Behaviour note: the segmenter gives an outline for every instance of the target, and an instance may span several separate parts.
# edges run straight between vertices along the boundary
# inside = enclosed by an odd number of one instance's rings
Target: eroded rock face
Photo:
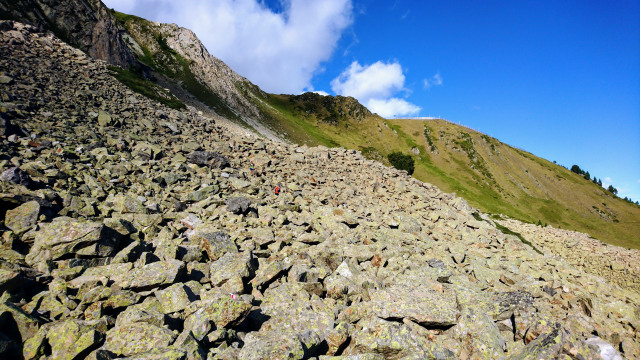
[[[42,0],[21,0],[19,1],[0,1],[0,9],[9,14],[16,20],[35,25],[45,29],[54,31],[91,56],[126,68],[136,63],[135,58],[120,35],[115,19],[108,9],[98,0],[72,0],[64,1]]]
[[[555,255],[541,255],[517,238],[500,232],[491,221],[478,221],[465,201],[363,157],[357,150],[299,147],[228,133],[211,120],[189,109],[178,113],[125,89],[107,73],[106,64],[89,58],[48,35],[21,24],[0,21],[0,75],[12,79],[2,84],[0,114],[19,130],[0,138],[0,172],[19,169],[39,186],[27,187],[19,181],[0,181],[1,232],[0,261],[0,358],[269,359],[504,359],[559,358],[598,359],[604,351],[614,357],[639,358],[640,296],[628,287],[620,287]],[[570,251],[584,253],[583,244],[575,244]]]

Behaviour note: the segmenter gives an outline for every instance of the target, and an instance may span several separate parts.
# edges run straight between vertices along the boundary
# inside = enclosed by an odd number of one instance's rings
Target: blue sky
[[[182,2],[170,0],[104,0],[109,7],[157,21],[171,22],[194,30],[212,54],[267,91],[277,93],[298,93],[309,90],[356,97],[371,110],[388,117],[437,116],[474,128],[507,143],[568,167],[576,164],[619,190],[619,195],[640,201],[640,15],[640,1],[475,1],[275,0],[193,0]]]

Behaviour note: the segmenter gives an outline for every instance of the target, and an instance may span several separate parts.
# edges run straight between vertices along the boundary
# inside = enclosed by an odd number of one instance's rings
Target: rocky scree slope
[[[511,219],[506,219],[498,222],[509,229],[520,234],[537,248],[554,255],[560,256],[572,265],[590,273],[599,275],[611,282],[640,294],[640,254],[639,250],[633,250],[606,244],[592,238],[587,234],[555,228],[551,226],[543,227],[530,224]]]
[[[541,255],[515,237],[503,234],[461,199],[362,156],[359,152],[340,148],[298,147],[226,134],[216,124],[194,112],[172,110],[132,92],[109,76],[105,62],[92,60],[52,36],[18,23],[0,22],[0,126],[0,202],[2,219],[0,257],[0,356],[7,358],[44,359],[312,359],[589,359],[640,358],[638,294],[618,287],[568,264],[562,257]],[[279,195],[272,193],[275,185],[283,189]]]

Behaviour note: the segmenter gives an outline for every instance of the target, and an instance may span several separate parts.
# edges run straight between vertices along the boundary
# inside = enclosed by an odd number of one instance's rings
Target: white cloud
[[[125,13],[129,13],[135,8],[136,4],[136,2],[131,0],[104,0],[103,3],[107,6],[121,12]]]
[[[330,94],[324,91],[319,90],[317,91],[312,91],[312,92],[323,96],[327,96],[330,95]]]
[[[353,6],[350,0],[326,0],[322,1],[286,0],[281,1],[282,12],[274,12],[264,4],[262,0],[192,0],[186,1],[164,0],[103,0],[107,6],[155,21],[174,23],[193,30],[205,45],[211,54],[221,59],[237,72],[269,92],[294,94],[311,88],[311,79],[320,68],[322,62],[328,60],[333,53],[344,29],[352,23]]]
[[[384,63],[379,61],[370,65],[364,66],[355,61],[336,78],[331,83],[332,90],[337,94],[347,96],[351,96],[357,99],[370,110],[384,117],[392,117],[417,114],[421,109],[417,106],[410,103],[405,100],[392,96],[398,92],[404,90],[404,86],[405,78],[402,67],[397,61],[388,63]]]
[[[385,118],[389,118],[398,116],[415,115],[420,112],[421,108],[402,99],[396,98],[392,98],[388,99],[370,99],[366,105],[369,110]]]
[[[608,188],[610,184],[611,185],[613,181],[611,177],[606,177],[602,180],[603,182],[602,186],[605,188]]]
[[[366,99],[377,98],[385,98],[390,96],[395,92],[403,89],[405,78],[401,65],[397,62],[389,63],[384,63],[380,61],[368,66],[362,66],[355,60],[350,66],[331,82],[332,89],[335,93],[354,97],[362,101]]]
[[[430,88],[433,86],[440,86],[443,84],[443,80],[439,72],[432,77],[428,79],[423,80],[425,90],[426,89]]]

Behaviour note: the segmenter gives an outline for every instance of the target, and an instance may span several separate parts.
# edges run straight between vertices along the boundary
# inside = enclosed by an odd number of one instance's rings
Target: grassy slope
[[[291,106],[286,95],[271,95],[266,104],[261,105],[272,113],[270,124],[295,143],[313,145],[340,146],[361,150],[366,156],[382,159],[392,151],[401,151],[407,154],[412,147],[420,149],[420,155],[414,156],[416,163],[414,177],[436,185],[446,192],[454,192],[484,212],[504,214],[526,222],[536,223],[540,221],[560,228],[585,232],[605,242],[631,248],[640,248],[640,207],[617,198],[602,188],[562,167],[522,150],[511,147],[481,133],[441,120],[428,121],[418,120],[386,120],[376,116],[370,116],[361,121],[342,121],[335,125],[317,121],[313,114],[306,114]],[[429,129],[430,144],[425,134],[425,124]]]

